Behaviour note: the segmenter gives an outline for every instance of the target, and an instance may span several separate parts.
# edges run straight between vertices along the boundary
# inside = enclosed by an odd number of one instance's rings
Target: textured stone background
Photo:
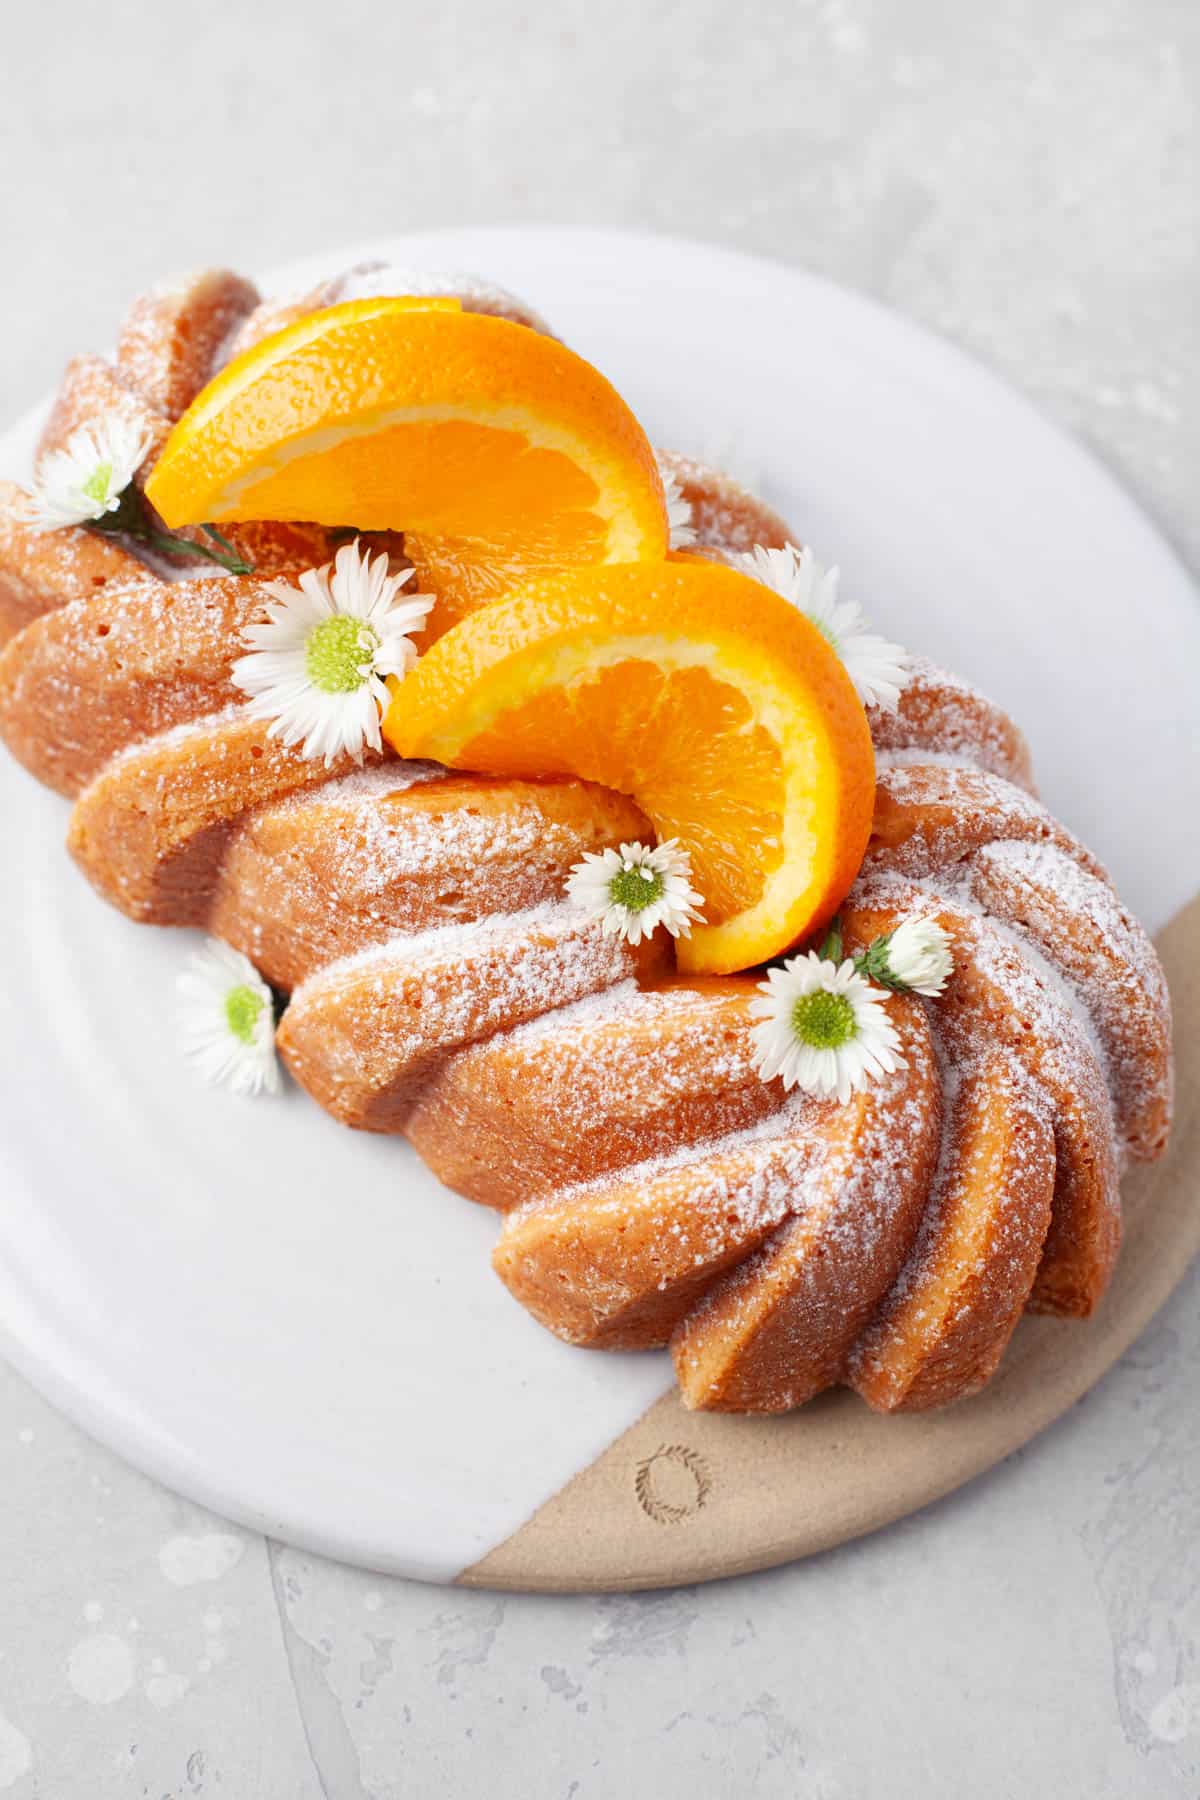
[[[215,260],[255,266],[409,226],[531,219],[636,225],[771,251],[870,292],[965,344],[1099,449],[1197,565],[1200,523],[1192,501],[1200,449],[1198,302],[1200,10],[1192,0],[999,0],[985,8],[936,0],[844,0],[735,7],[730,1],[498,4],[180,5],[67,1],[5,18],[0,407],[6,418],[40,395],[72,348],[106,342],[128,293],[168,269]],[[1194,1272],[1157,1324],[1107,1381],[1049,1434],[962,1494],[878,1537],[785,1572],[662,1596],[592,1600],[496,1599],[383,1582],[254,1539],[178,1501],[89,1444],[12,1376],[0,1376],[0,1790],[7,1800],[192,1800],[390,1800],[439,1792],[559,1800],[680,1794],[846,1800],[1053,1795],[1101,1800],[1195,1800],[1200,1787],[1200,1437],[1195,1396],[1200,1284]]]

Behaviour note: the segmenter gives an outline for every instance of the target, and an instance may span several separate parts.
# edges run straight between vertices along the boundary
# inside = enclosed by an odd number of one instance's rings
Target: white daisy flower
[[[780,1076],[786,1089],[796,1086],[821,1097],[835,1096],[842,1104],[872,1081],[904,1065],[897,1034],[887,1012],[885,999],[847,959],[839,964],[808,951],[769,971],[751,1008],[759,1022],[753,1028],[757,1071],[765,1081]]]
[[[875,939],[858,961],[865,974],[876,982],[899,991],[935,997],[941,994],[954,967],[950,936],[936,921],[924,918],[905,919],[892,933]]]
[[[380,720],[389,698],[385,677],[405,674],[418,656],[409,636],[423,625],[435,597],[419,593],[401,598],[398,591],[413,577],[411,568],[392,574],[385,552],[371,558],[355,541],[340,548],[333,563],[301,574],[297,586],[280,580],[263,584],[274,599],[266,608],[269,622],[246,628],[242,640],[252,652],[235,661],[231,679],[251,697],[251,716],[272,721],[269,733],[289,746],[303,740],[302,755],[309,759],[324,758],[327,766],[343,751],[361,760],[364,744],[381,750]]]
[[[841,659],[864,706],[877,706],[886,711],[895,711],[910,671],[910,655],[900,646],[870,632],[857,602],[838,600],[840,572],[836,566],[826,570],[809,549],[790,545],[777,549],[758,546],[737,558],[737,566],[796,606],[826,638]]]
[[[180,1029],[184,1048],[208,1083],[227,1086],[236,1094],[278,1093],[281,1081],[274,1041],[274,1014],[271,992],[251,962],[242,954],[214,937],[195,954],[177,982],[180,999]]]
[[[108,414],[93,423],[77,428],[63,448],[47,453],[39,463],[33,487],[32,498],[36,529],[45,531],[94,522],[117,510],[123,494],[152,446],[149,436],[125,419]]]
[[[694,526],[692,506],[686,498],[676,475],[661,458],[656,458],[663,489],[669,533],[669,549],[682,550],[692,547],[697,542],[697,533]]]
[[[628,943],[636,946],[663,924],[672,936],[690,936],[691,924],[703,922],[701,895],[690,886],[690,857],[674,838],[651,849],[635,841],[587,855],[573,869],[567,883],[568,898],[602,923],[605,934],[622,934]]]

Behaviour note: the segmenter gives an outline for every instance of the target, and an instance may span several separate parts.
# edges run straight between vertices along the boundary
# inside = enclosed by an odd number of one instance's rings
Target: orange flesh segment
[[[680,966],[692,972],[726,973],[778,955],[833,914],[858,871],[870,829],[875,765],[866,718],[842,665],[821,634],[784,600],[748,577],[717,564],[681,562],[583,569],[543,580],[463,621],[428,652],[405,682],[395,684],[383,731],[399,753],[509,777],[573,773],[634,796],[661,839],[677,837],[690,854],[693,885],[704,895],[706,922],[676,944]]]
[[[603,668],[565,688],[546,688],[470,742],[463,754],[472,765],[487,768],[519,758],[545,775],[585,758],[602,773],[594,778],[624,793],[653,795],[652,817],[658,838],[686,837],[695,884],[703,894],[708,922],[726,919],[754,904],[783,858],[783,760],[779,745],[753,718],[746,696],[700,667],[666,671],[654,662],[630,659]],[[704,813],[697,815],[697,795],[704,795]]]

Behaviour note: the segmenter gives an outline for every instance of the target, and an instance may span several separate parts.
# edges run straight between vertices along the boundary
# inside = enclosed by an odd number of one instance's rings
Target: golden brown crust
[[[986,845],[971,858],[966,870],[970,893],[991,917],[1008,924],[1055,968],[1074,991],[1099,1040],[1108,1073],[1118,1130],[1126,1150],[1139,1160],[1154,1160],[1164,1149],[1170,1129],[1174,1094],[1171,1003],[1161,965],[1145,930],[1121,904],[1109,885],[1087,872],[1056,846],[1009,843]]]
[[[212,578],[167,585],[143,570],[136,579],[113,585],[36,620],[0,657],[0,736],[10,750],[40,781],[73,798],[119,753],[131,745],[239,702],[243,697],[229,679],[244,625],[262,616],[265,597],[259,583],[247,578]]]
[[[1102,866],[1059,821],[1022,789],[984,770],[929,762],[879,769],[873,823],[864,866],[866,873],[889,871],[922,878],[961,862],[975,850],[996,840],[1055,844],[1096,876],[1104,876]]]
[[[179,418],[208,381],[220,346],[257,305],[260,297],[252,283],[226,269],[204,270],[160,286],[137,298],[128,311],[118,339],[116,362],[119,373],[154,408],[172,422]]]
[[[749,1005],[757,990],[752,977],[671,982],[652,991],[614,995],[608,1005],[552,1014],[529,1030],[494,1036],[449,1061],[428,1085],[406,1126],[406,1135],[440,1180],[477,1202],[506,1211],[568,1184],[591,1181],[616,1169],[751,1126],[779,1109],[784,1097],[779,1083],[765,1084],[755,1072]]]
[[[226,343],[226,357],[230,360],[278,332],[319,310],[340,302],[345,284],[356,275],[369,273],[386,266],[377,262],[365,263],[318,283],[301,295],[268,299],[253,310]],[[510,320],[546,335],[554,335],[541,317],[516,297],[501,290],[482,287],[475,289],[467,288],[448,280],[441,292],[460,300],[465,311],[474,311]]]
[[[760,546],[778,548],[799,541],[783,519],[754,494],[730,476],[695,459],[673,451],[658,450],[660,465],[674,477],[691,510],[697,550],[739,554]]]
[[[281,802],[268,803],[247,814],[232,834],[218,871],[207,923],[213,933],[246,952],[274,985],[287,991],[321,967],[395,936],[528,908],[561,894],[571,866],[583,855],[646,833],[646,822],[628,799],[579,781],[511,782],[454,774],[389,761]]]
[[[84,597],[36,619],[0,653],[0,740],[43,783],[74,798],[112,758],[130,746],[245,700],[230,676],[247,626],[261,620],[269,597],[259,577],[205,576],[167,584],[132,560],[118,563],[123,579],[102,580]]]
[[[1111,1099],[1096,1053],[1070,1007],[993,924],[970,913],[948,898],[887,881],[857,890],[842,918],[847,948],[857,948],[895,929],[904,917],[920,916],[936,921],[951,939],[955,969],[937,1003],[939,1028],[952,1061],[970,1063],[986,1044],[1010,1049],[1047,1098],[1053,1120],[1057,1161],[1053,1216],[1030,1304],[1033,1309],[1083,1318],[1093,1311],[1108,1284],[1121,1239],[1118,1178]]]
[[[882,765],[927,751],[941,757],[957,758],[999,776],[1030,793],[1035,792],[1030,751],[1022,733],[999,706],[958,679],[924,659],[915,659],[895,710],[874,706],[867,709],[873,740]]]
[[[716,1279],[751,1253],[786,1215],[789,1194],[816,1148],[808,1138],[780,1134],[750,1147],[727,1141],[700,1151],[672,1166],[641,1165],[597,1186],[565,1188],[507,1214],[492,1260],[494,1268],[516,1299],[545,1327],[567,1342],[590,1348],[635,1350],[663,1346]]]
[[[217,718],[199,721],[139,745],[109,763],[80,796],[70,820],[68,850],[99,893],[128,917],[148,924],[200,925],[206,921],[220,865],[234,827],[251,807],[325,782],[353,767],[348,758],[330,769],[286,749],[268,735],[268,726],[236,710]]]
[[[222,533],[234,550],[251,566],[256,579],[282,578],[324,565],[332,561],[340,544],[347,540],[347,535],[307,522],[278,522],[245,521],[229,523],[222,527]],[[403,562],[400,534],[364,534],[362,541],[373,549],[381,548]],[[200,528],[189,528],[180,534],[202,544],[210,541]],[[188,571],[202,577],[206,565],[192,558],[186,562]]]
[[[631,978],[661,975],[667,953],[657,939],[633,949],[567,904],[549,903],[522,914],[496,916],[475,926],[442,928],[415,939],[397,939],[318,972],[295,992],[277,1033],[281,1056],[300,1084],[342,1123],[378,1132],[402,1131],[421,1086],[447,1056],[476,1041]]]
[[[112,539],[76,526],[44,532],[35,528],[28,494],[11,482],[0,482],[0,646],[6,643],[36,619],[75,600],[88,598],[111,586],[127,582],[145,573],[143,565]]]
[[[332,282],[323,282],[299,297],[278,297],[260,301],[228,339],[224,347],[223,361],[231,361],[267,338],[332,303],[328,297],[333,287]]]
[[[99,356],[84,353],[69,361],[53,406],[38,442],[36,457],[38,462],[48,453],[64,448],[76,431],[105,417],[117,418],[146,439],[149,448],[136,478],[142,482],[160,453],[170,430],[170,420],[144,398],[111,363]]]
[[[812,1107],[808,1133],[816,1152],[790,1195],[789,1217],[755,1255],[716,1284],[677,1328],[671,1345],[682,1396],[688,1406],[707,1410],[773,1412],[790,1410],[839,1379],[847,1352],[899,1272],[917,1230],[937,1160],[941,1118],[940,1082],[928,1026],[918,1001],[896,999],[890,1006],[907,1065],[843,1104],[827,1103]]]
[[[994,1050],[962,1080],[949,1107],[944,1154],[908,1265],[848,1357],[847,1379],[870,1405],[882,1411],[936,1408],[978,1390],[994,1371],[1031,1293],[1050,1219],[1055,1177],[1054,1133],[1045,1108],[1024,1070],[1007,1051]]]

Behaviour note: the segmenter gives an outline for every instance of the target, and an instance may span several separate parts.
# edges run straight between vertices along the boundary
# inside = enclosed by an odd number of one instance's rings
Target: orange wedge
[[[729,567],[698,560],[579,569],[542,579],[463,620],[429,650],[408,677],[395,683],[382,730],[399,754],[507,776],[577,775],[634,796],[661,838],[677,837],[690,853],[692,883],[704,896],[705,923],[676,945],[680,966],[691,972],[725,973],[753,966],[786,950],[833,914],[859,869],[871,826],[875,762],[866,717],[840,660],[820,632],[780,596]]]
[[[310,315],[247,350],[211,382],[177,423],[147,484],[147,495],[169,526],[254,519],[314,521],[323,525],[406,532],[419,570],[447,597],[438,628],[529,573],[570,564],[662,558],[668,543],[661,484],[651,447],[622,398],[592,366],[557,341],[506,320],[464,311],[454,299],[389,298],[348,302]]]

